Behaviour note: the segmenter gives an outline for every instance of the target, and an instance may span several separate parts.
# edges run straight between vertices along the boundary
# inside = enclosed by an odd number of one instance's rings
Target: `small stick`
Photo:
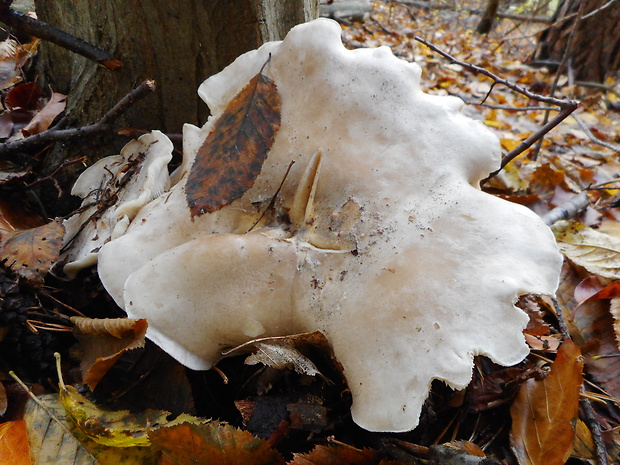
[[[584,191],[574,196],[566,202],[551,210],[542,217],[543,220],[549,227],[560,220],[566,220],[574,217],[586,209],[590,203],[586,191]]]
[[[584,396],[585,390],[582,385],[581,392],[580,403],[585,415],[584,420],[590,431],[591,432],[595,448],[596,460],[598,465],[610,465],[606,448],[604,442],[600,425],[596,419],[595,414],[590,399]]]
[[[573,106],[576,108],[579,102],[575,100],[563,100],[534,93],[521,86],[515,84],[498,76],[491,72],[483,68],[457,59],[419,36],[415,36],[414,39],[451,61],[451,63],[459,65],[471,71],[476,74],[481,74],[490,78],[494,81],[493,86],[497,84],[501,84],[515,91],[524,95],[530,99],[553,105],[557,105],[561,108]]]
[[[9,158],[9,155],[18,152],[26,151],[39,146],[52,142],[63,141],[97,134],[105,131],[109,129],[109,125],[125,112],[131,106],[139,100],[155,90],[156,86],[154,80],[147,79],[125,96],[105,115],[96,123],[78,128],[64,129],[51,129],[29,137],[12,142],[7,142],[0,144],[0,157]]]
[[[529,137],[523,141],[518,146],[503,157],[499,169],[493,172],[486,178],[480,182],[481,187],[483,185],[496,175],[511,161],[535,143],[551,130],[558,125],[576,109],[579,103],[575,101],[570,101],[571,105],[566,106],[550,121]]]
[[[103,50],[83,40],[65,32],[43,21],[31,17],[25,14],[10,8],[12,1],[2,0],[0,3],[0,21],[20,32],[32,36],[51,42],[73,52],[81,55],[103,66],[109,70],[113,70],[122,66],[122,62]]]

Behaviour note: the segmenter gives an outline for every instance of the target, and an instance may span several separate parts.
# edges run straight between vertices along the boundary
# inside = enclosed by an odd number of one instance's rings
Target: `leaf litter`
[[[193,397],[203,404],[201,389],[212,399],[227,399],[251,409],[272,395],[284,412],[281,423],[272,428],[266,442],[224,423],[182,425],[156,430],[130,425],[138,417],[128,412],[105,413],[74,390],[65,389],[65,403],[92,436],[112,434],[107,446],[94,442],[78,429],[72,428],[80,442],[71,447],[74,460],[85,443],[99,463],[178,463],[204,456],[205,451],[226,451],[240,463],[286,463],[269,445],[285,451],[311,450],[307,437],[300,447],[292,428],[301,400],[326,414],[318,431],[310,433],[325,445],[325,436],[338,431],[344,446],[319,445],[310,452],[297,452],[292,463],[358,463],[388,463],[386,457],[396,460],[406,450],[407,459],[430,458],[420,445],[471,437],[477,445],[502,456],[511,417],[513,445],[519,463],[560,463],[571,454],[585,461],[594,460],[592,437],[582,420],[574,422],[581,377],[578,350],[568,340],[561,346],[548,376],[532,362],[542,357],[554,357],[560,337],[555,309],[542,302],[527,303],[532,322],[525,334],[535,354],[523,365],[501,370],[480,359],[467,398],[435,383],[421,428],[402,437],[398,450],[373,442],[374,449],[364,449],[363,435],[346,418],[348,408],[340,408],[327,396],[330,389],[340,390],[340,402],[347,402],[346,386],[338,382],[333,384],[291,371],[290,366],[314,367],[329,379],[338,380],[338,368],[315,354],[303,354],[287,345],[280,363],[290,368],[277,371],[271,357],[254,357],[270,367],[245,367],[238,356],[220,363],[222,373],[191,374]],[[588,395],[595,396],[608,450],[613,457],[618,454],[620,356],[613,328],[618,326],[619,301],[613,292],[616,273],[614,245],[620,235],[620,191],[617,154],[591,141],[582,124],[600,139],[615,145],[620,143],[618,114],[605,109],[605,102],[615,102],[616,91],[581,88],[563,81],[559,90],[560,96],[581,98],[580,112],[547,135],[536,160],[529,149],[484,187],[488,192],[528,206],[541,215],[583,191],[587,191],[591,206],[575,218],[556,225],[558,241],[568,260],[558,296],[561,314],[585,360],[585,373],[591,383]],[[414,34],[424,36],[462,60],[476,64],[529,88],[545,88],[553,77],[546,69],[532,69],[522,64],[532,43],[530,26],[519,27],[506,19],[488,37],[479,37],[471,32],[478,18],[459,11],[441,14],[400,4],[378,2],[369,21],[345,29],[344,37],[351,47],[387,45],[402,58],[419,62],[425,69],[424,85],[429,93],[458,95],[467,101],[480,102],[490,88],[489,82],[471,75],[412,41]],[[237,95],[200,150],[186,192],[192,216],[216,210],[231,202],[252,186],[279,127],[279,97],[266,67]],[[103,398],[123,370],[129,373],[138,353],[152,348],[137,348],[143,331],[132,322],[127,328],[86,331],[91,341],[81,347],[100,346],[101,352],[86,348],[85,381],[89,376]],[[518,111],[532,103],[496,85],[487,102],[507,109],[467,105],[466,114],[483,121],[499,136],[503,150],[509,151],[541,126],[543,111]],[[5,125],[12,136],[33,119],[29,103],[19,103]],[[319,401],[303,396],[294,401],[280,394],[296,383],[306,383]],[[599,296],[593,294],[584,302],[575,298],[578,285],[588,278],[596,279]],[[200,413],[219,411],[221,417],[240,424],[237,416],[219,407],[199,408]],[[149,368],[139,376],[146,382],[133,389],[156,388],[160,383],[149,378]],[[249,459],[238,446],[252,444],[261,453]],[[48,269],[37,267],[35,252],[31,271],[39,282]],[[49,399],[59,417],[67,418],[58,400]],[[534,408],[547,408],[547,418],[529,416]],[[136,447],[110,447],[140,441],[144,444]],[[120,419],[118,426],[106,427],[109,418]],[[157,445],[145,447],[145,433]],[[341,462],[330,462],[325,454],[336,455]],[[557,399],[546,397],[545,388],[557,394]],[[168,419],[156,414],[147,423]],[[34,437],[39,426],[29,429],[29,438]],[[230,180],[218,174],[231,171]],[[109,357],[111,368],[100,362]],[[127,452],[145,454],[128,458]],[[266,120],[256,119],[262,111]],[[606,83],[611,90],[618,83]],[[42,109],[41,100],[33,108]],[[523,456],[526,445],[531,452]],[[565,391],[557,386],[564,381]],[[556,400],[564,400],[565,409]],[[187,444],[188,437],[197,442]]]

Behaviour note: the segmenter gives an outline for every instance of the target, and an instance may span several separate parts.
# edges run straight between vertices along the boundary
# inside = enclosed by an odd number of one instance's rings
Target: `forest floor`
[[[259,365],[247,366],[241,356],[223,360],[215,371],[189,371],[149,341],[142,345],[145,327],[135,324],[90,328],[67,318],[79,314],[91,319],[123,317],[123,313],[106,294],[94,269],[81,274],[71,283],[48,277],[43,287],[20,282],[11,271],[0,268],[0,356],[0,458],[6,451],[6,438],[18,437],[25,426],[18,424],[26,407],[28,432],[20,436],[41,457],[51,449],[40,430],[51,431],[67,452],[57,465],[82,457],[85,463],[174,463],[161,461],[161,450],[181,456],[188,450],[172,452],[167,447],[188,437],[195,441],[192,455],[205,463],[292,463],[334,464],[425,463],[454,465],[464,463],[563,463],[601,463],[600,448],[605,447],[612,461],[620,458],[620,284],[620,167],[617,148],[620,144],[620,83],[612,78],[601,86],[577,85],[559,75],[555,91],[556,98],[580,100],[579,109],[545,137],[537,154],[534,147],[524,152],[484,186],[484,191],[527,206],[542,216],[586,193],[588,206],[564,220],[552,222],[558,243],[566,258],[557,299],[524,296],[518,304],[532,319],[525,333],[532,354],[519,365],[505,369],[479,356],[470,387],[456,392],[435,381],[418,428],[406,434],[368,433],[351,422],[350,397],[342,374],[322,347],[304,347],[304,351],[324,376],[315,377]],[[462,97],[467,115],[482,121],[498,135],[505,154],[544,125],[546,106],[497,84],[484,101],[494,82],[450,61],[414,39],[418,35],[464,63],[475,65],[539,94],[548,95],[556,76],[545,68],[530,68],[526,63],[536,44],[536,35],[545,25],[502,20],[487,37],[474,33],[479,16],[463,11],[425,9],[395,2],[376,2],[373,13],[363,22],[344,27],[343,40],[348,48],[389,46],[396,56],[422,66],[422,88],[427,93]],[[167,420],[169,414],[139,414],[147,409],[218,419],[233,426],[212,422],[207,436],[197,422],[151,439],[158,447],[149,446],[148,425]],[[0,197],[0,234],[19,227],[13,217],[17,210]],[[88,401],[69,388],[59,387],[53,354],[60,351],[65,383],[83,386]],[[45,403],[45,408],[37,407],[8,373],[13,369]],[[565,417],[574,406],[566,392],[582,389],[578,418]],[[536,407],[547,411],[548,421],[541,423],[530,414]],[[583,373],[567,370],[568,364],[584,362]],[[70,434],[51,415],[64,421],[71,416]],[[4,183],[11,179],[5,164],[0,166]],[[539,455],[529,462],[523,461],[524,450]],[[5,119],[0,122],[0,130],[12,131]],[[64,395],[66,411],[61,407],[56,393]],[[552,449],[559,443],[570,446],[556,453]],[[594,424],[602,431],[591,433]]]

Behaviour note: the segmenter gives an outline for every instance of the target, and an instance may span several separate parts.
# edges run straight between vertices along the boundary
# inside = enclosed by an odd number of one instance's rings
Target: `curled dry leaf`
[[[65,230],[60,220],[58,219],[39,227],[7,234],[0,248],[0,262],[4,262],[7,266],[24,278],[29,281],[40,284],[49,270],[58,260]]]
[[[322,376],[312,361],[301,353],[300,349],[307,346],[320,347],[331,352],[331,349],[327,340],[323,334],[319,331],[311,332],[288,336],[261,338],[252,340],[223,353],[224,357],[232,356],[250,351],[255,352],[247,358],[245,363],[251,365],[262,363],[276,369],[290,368],[294,369],[297,373],[313,376],[318,375]]]
[[[71,321],[75,324],[74,333],[80,345],[81,353],[81,367],[85,382],[93,390],[106,373],[121,357],[126,351],[141,347],[144,345],[146,331],[148,326],[146,319],[129,319],[125,318],[111,319],[96,319],[77,317],[72,317]]]
[[[523,384],[517,397],[510,410],[512,419],[511,438],[511,445],[520,465],[564,465],[572,450],[575,436],[574,423],[577,417],[582,379],[583,360],[578,347],[569,338],[560,347],[548,377],[541,381],[530,379]]]
[[[261,70],[230,102],[223,113],[216,122],[204,143],[198,151],[187,180],[185,191],[192,217],[216,211],[243,195],[253,184],[260,172],[280,126],[280,101],[276,85],[273,81],[263,74]]]
[[[160,429],[150,432],[149,436],[153,446],[163,453],[161,465],[187,465],[200,463],[206,465],[284,465],[285,461],[281,455],[271,448],[267,442],[254,436],[250,433],[219,422],[215,421],[207,424],[197,425],[187,423]]]

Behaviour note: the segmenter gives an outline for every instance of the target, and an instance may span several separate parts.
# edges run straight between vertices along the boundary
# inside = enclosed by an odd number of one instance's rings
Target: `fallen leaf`
[[[185,192],[192,218],[218,210],[244,194],[253,184],[260,172],[280,126],[280,102],[276,84],[260,71],[231,101],[224,112],[215,123],[205,142],[198,151],[196,158],[188,176]]]
[[[39,227],[7,234],[0,248],[0,261],[27,280],[41,285],[45,276],[58,259],[62,245],[65,230],[59,218],[47,224]]]
[[[599,300],[586,301],[579,305],[574,296],[574,287],[583,281],[575,267],[568,263],[565,263],[562,270],[560,285],[557,294],[558,301],[565,311],[564,318],[574,342],[578,344],[585,359],[586,370],[596,384],[602,387],[609,395],[620,399],[620,378],[617,374],[620,369],[620,352],[614,336],[614,321],[606,302]]]
[[[576,421],[579,404],[579,395],[582,381],[583,360],[578,347],[568,338],[561,346],[548,376],[542,382],[531,379],[523,384],[510,410],[512,419],[511,438],[511,445],[520,465],[564,465],[572,450],[575,436],[574,422]]]
[[[222,353],[223,358],[236,355],[250,351],[255,352],[247,358],[245,363],[249,365],[254,365],[258,363],[262,363],[273,368],[279,369],[292,368],[298,373],[313,376],[322,375],[311,360],[302,354],[300,350],[307,346],[321,347],[326,350],[330,350],[328,341],[320,331],[313,331],[315,332],[304,333],[288,336],[282,336],[254,339]]]
[[[30,459],[30,451],[28,441],[25,420],[17,420],[0,424],[0,463],[7,465],[29,465],[32,463]]]
[[[162,455],[161,465],[191,465],[195,464],[212,465],[284,465],[285,461],[279,453],[271,448],[267,442],[254,436],[249,432],[237,429],[227,424],[214,421],[204,425],[182,424],[151,431],[149,435],[153,447],[161,451]]]
[[[37,134],[47,130],[58,115],[63,112],[66,106],[66,95],[58,93],[53,93],[51,98],[45,105],[22,130],[25,136],[29,136]]]
[[[31,400],[26,404],[24,413],[32,459],[35,465],[75,465],[157,465],[159,454],[147,447],[123,448],[105,446],[97,443],[82,434],[69,419],[57,395],[41,395],[37,399],[44,407]]]
[[[39,110],[41,107],[41,100],[43,97],[43,92],[37,84],[33,82],[28,82],[14,87],[14,88],[9,91],[5,98],[5,104],[8,109],[13,110],[17,109],[30,110]]]
[[[32,461],[36,465],[44,465],[55,464],[62,465],[72,463],[83,465],[95,465],[99,463],[71,432],[64,416],[62,407],[56,395],[48,395],[37,398],[45,408],[30,399],[26,405],[24,415]]]
[[[113,411],[103,410],[78,392],[74,386],[68,386],[64,384],[60,371],[60,363],[57,355],[59,382],[59,398],[68,416],[82,434],[98,444],[114,447],[141,447],[150,445],[148,432],[163,426],[170,426],[188,422],[199,423],[206,421],[183,413],[173,420],[168,420],[170,412],[150,409],[135,414],[125,410]]]
[[[575,263],[585,268],[592,273],[605,277],[615,279],[620,279],[620,238],[602,233],[575,221],[557,221],[552,228],[560,249],[564,255],[571,259]]]
[[[126,351],[144,346],[146,332],[148,325],[146,319],[130,319],[126,318],[110,319],[96,319],[77,317],[72,317],[71,320],[74,324],[74,334],[79,343],[82,355],[80,364],[84,377],[84,381],[93,390],[106,373],[122,356]]]

